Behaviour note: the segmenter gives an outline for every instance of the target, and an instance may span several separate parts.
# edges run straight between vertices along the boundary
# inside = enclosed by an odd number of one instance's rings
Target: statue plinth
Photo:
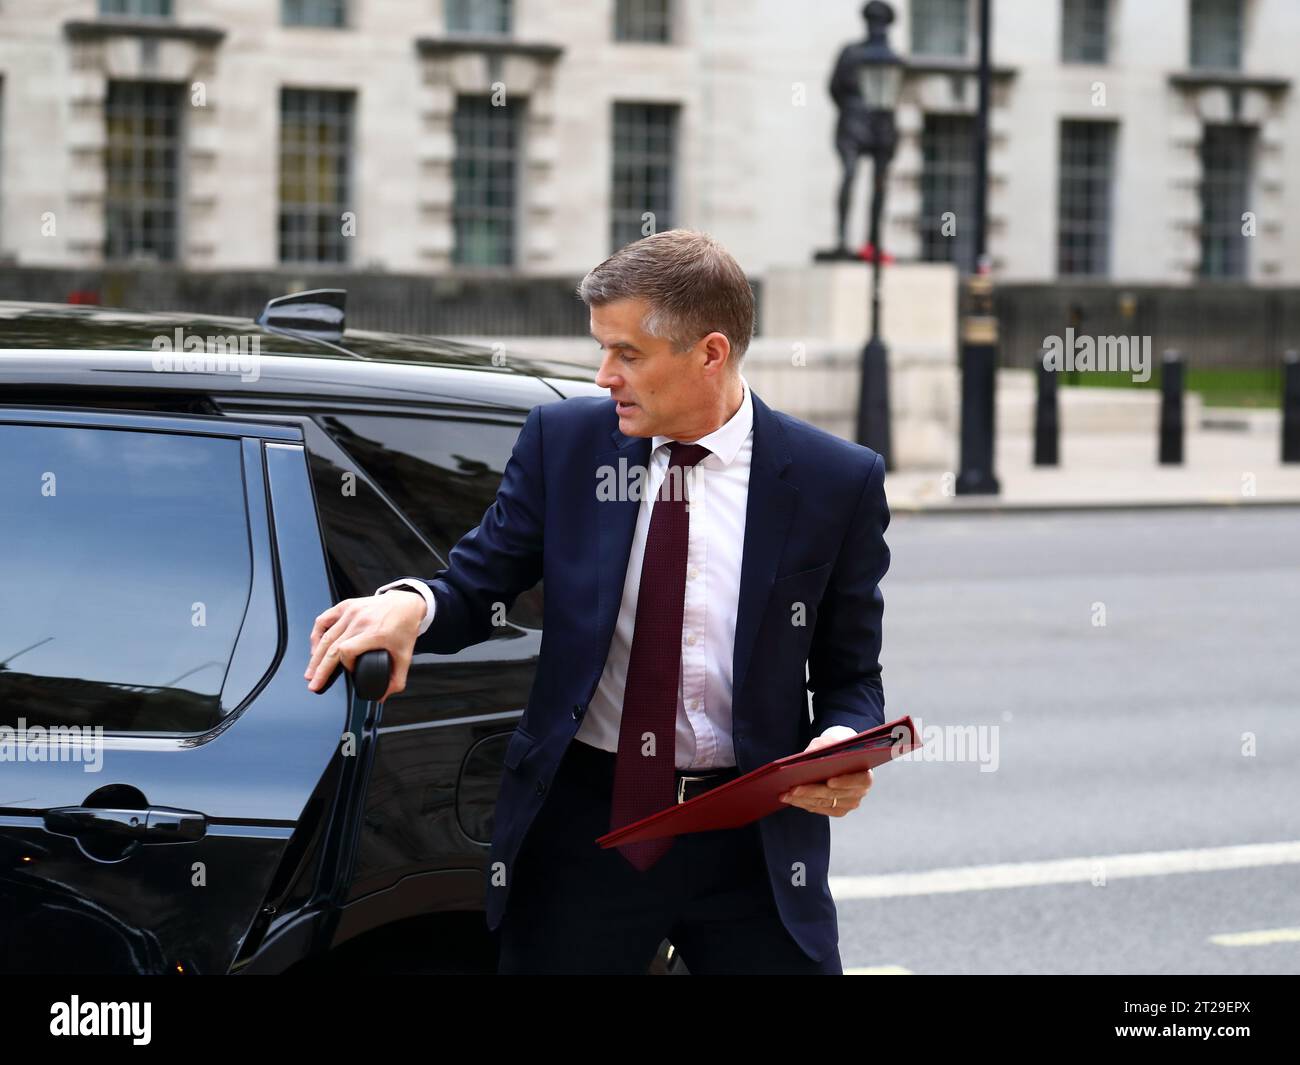
[[[800,267],[772,267],[763,277],[761,333],[767,336],[818,338],[836,343],[865,343],[870,333],[870,263],[855,256],[847,260],[826,260]],[[921,262],[886,263],[881,267],[882,335],[889,348],[925,354],[933,359],[956,362],[958,343],[958,272],[952,264]]]
[[[755,388],[777,395],[785,409],[850,438],[857,401],[860,354],[870,332],[870,263],[856,257],[845,261],[829,260],[797,267],[769,269],[762,277],[760,344],[766,356],[746,372]],[[959,381],[958,272],[952,264],[907,262],[884,265],[881,270],[883,319],[882,330],[887,349],[894,468],[898,470],[952,470],[956,468]]]

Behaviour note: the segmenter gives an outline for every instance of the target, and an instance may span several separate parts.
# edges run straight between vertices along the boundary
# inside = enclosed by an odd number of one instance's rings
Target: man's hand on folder
[[[821,784],[810,784],[800,785],[780,795],[782,801],[811,812],[840,817],[857,808],[873,782],[872,771],[868,768],[864,773],[849,774],[830,778]],[[813,739],[803,753],[837,742],[834,737],[819,736]]]

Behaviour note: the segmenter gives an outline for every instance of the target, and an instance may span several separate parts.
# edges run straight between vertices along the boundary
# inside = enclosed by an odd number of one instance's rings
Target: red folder
[[[740,827],[779,810],[791,807],[778,797],[799,784],[820,783],[837,776],[864,772],[919,747],[911,717],[903,717],[809,752],[801,752],[780,758],[683,803],[671,806],[598,838],[595,842],[603,848],[689,833]]]

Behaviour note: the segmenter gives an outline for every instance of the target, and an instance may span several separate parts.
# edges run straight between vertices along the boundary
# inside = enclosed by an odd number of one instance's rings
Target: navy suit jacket
[[[448,654],[490,637],[495,604],[510,605],[541,578],[545,583],[543,637],[528,706],[507,746],[489,860],[486,906],[489,929],[499,926],[510,892],[513,862],[603,672],[620,605],[639,504],[634,495],[611,502],[596,493],[602,467],[648,467],[652,440],[620,433],[614,402],[605,397],[578,397],[534,407],[521,430],[495,500],[479,524],[453,547],[446,567],[428,579],[437,603],[433,623],[416,642],[415,651]],[[741,772],[804,749],[813,737],[834,724],[862,730],[885,721],[880,659],[883,601],[879,586],[891,559],[883,537],[890,518],[884,490],[884,463],[877,453],[770,408],[753,391],[753,443],[734,647],[732,712],[734,752]],[[836,912],[827,882],[831,819],[791,806],[759,821],[765,857],[782,921],[806,954],[819,961],[838,943]],[[804,604],[802,625],[795,604]]]

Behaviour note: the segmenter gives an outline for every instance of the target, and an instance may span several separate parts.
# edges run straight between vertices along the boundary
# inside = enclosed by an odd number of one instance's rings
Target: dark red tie
[[[677,696],[679,690],[689,523],[685,487],[689,470],[711,452],[701,445],[671,442],[669,467],[654,503],[640,577],[634,634],[629,660],[620,727],[611,810],[611,831],[675,804],[675,751]],[[617,848],[634,867],[645,872],[669,850],[674,838],[628,843]],[[653,748],[643,736],[653,734]]]

